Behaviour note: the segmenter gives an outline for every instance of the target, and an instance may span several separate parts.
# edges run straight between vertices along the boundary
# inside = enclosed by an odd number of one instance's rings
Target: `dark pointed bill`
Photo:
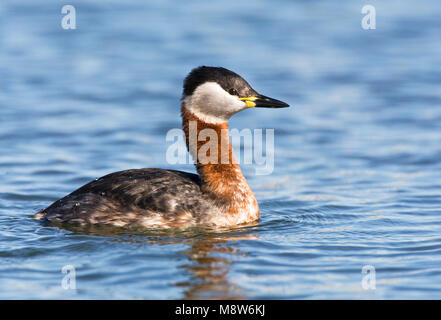
[[[289,105],[282,101],[265,96],[261,95],[258,95],[249,97],[242,98],[238,98],[243,101],[247,104],[248,107],[252,107],[273,108],[282,108],[289,107]]]

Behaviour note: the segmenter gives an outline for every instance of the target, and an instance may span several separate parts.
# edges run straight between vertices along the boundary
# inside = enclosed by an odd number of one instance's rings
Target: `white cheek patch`
[[[246,103],[238,99],[238,97],[231,95],[227,92],[218,84],[214,82],[207,82],[197,87],[191,96],[186,97],[184,100],[184,104],[187,109],[202,120],[208,123],[220,123],[227,122],[231,116],[247,107]]]

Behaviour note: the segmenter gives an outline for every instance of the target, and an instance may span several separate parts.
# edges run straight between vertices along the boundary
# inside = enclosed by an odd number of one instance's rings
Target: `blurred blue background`
[[[108,299],[242,298],[287,299],[441,299],[441,4],[438,0],[340,1],[110,1],[61,1],[1,0],[0,5],[0,298],[7,299]],[[195,171],[191,165],[170,166],[165,160],[167,130],[180,127],[179,111],[182,80],[195,65],[223,66],[241,74],[258,92],[290,103],[294,107],[281,110],[247,110],[231,119],[231,128],[275,128],[275,171],[269,176],[255,176],[252,165],[243,168],[261,206],[261,225],[213,234],[184,232],[164,234],[93,230],[67,230],[41,226],[29,216],[92,179],[117,170],[146,167],[159,167]],[[76,267],[77,291],[63,290],[61,268],[67,264]],[[376,30],[363,30],[361,8],[368,4],[377,8]],[[68,3],[76,7],[76,30],[63,30],[61,8]],[[376,290],[364,290],[361,284],[364,265],[374,265],[376,272]]]

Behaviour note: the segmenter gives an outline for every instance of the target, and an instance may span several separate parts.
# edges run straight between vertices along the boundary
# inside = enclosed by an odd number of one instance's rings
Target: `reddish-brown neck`
[[[234,187],[230,188],[232,184],[244,183],[249,188],[239,166],[236,162],[229,139],[227,122],[217,123],[208,123],[203,121],[182,105],[182,111],[183,127],[186,137],[187,146],[195,162],[196,167],[201,179],[204,191],[212,192],[221,197],[230,197],[232,192],[236,191]]]
[[[237,221],[241,223],[249,221],[253,221],[259,218],[259,208],[253,192],[249,186],[239,166],[236,162],[229,139],[227,122],[217,123],[208,123],[202,120],[191,112],[185,106],[185,102],[183,102],[181,110],[185,135],[188,149],[194,159],[197,170],[201,179],[201,185],[202,191],[225,203],[225,210],[229,215],[238,217]],[[214,144],[218,148],[212,154]],[[206,147],[209,142],[212,148]]]

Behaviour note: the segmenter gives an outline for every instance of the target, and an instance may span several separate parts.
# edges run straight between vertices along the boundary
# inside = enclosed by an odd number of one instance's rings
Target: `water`
[[[113,299],[238,298],[263,299],[400,299],[441,298],[441,22],[441,6],[438,0],[373,2],[377,12],[377,30],[362,30],[361,25],[363,1],[297,1],[209,2],[133,1],[76,1],[77,30],[63,30],[60,25],[62,1],[1,1],[0,8],[0,298]],[[165,161],[167,130],[181,126],[178,114],[182,79],[192,67],[205,64],[225,66],[243,75],[259,92],[289,102],[294,107],[281,110],[246,110],[231,120],[231,128],[275,128],[275,167],[272,175],[256,176],[252,165],[242,166],[261,206],[261,224],[216,233],[199,230],[179,232],[129,232],[115,228],[67,229],[43,226],[29,216],[85,183],[110,172],[132,168],[159,167],[193,171],[192,165],[170,165]],[[63,266],[75,266],[77,291],[62,289]],[[362,289],[362,267],[371,265],[376,270],[376,290]]]

